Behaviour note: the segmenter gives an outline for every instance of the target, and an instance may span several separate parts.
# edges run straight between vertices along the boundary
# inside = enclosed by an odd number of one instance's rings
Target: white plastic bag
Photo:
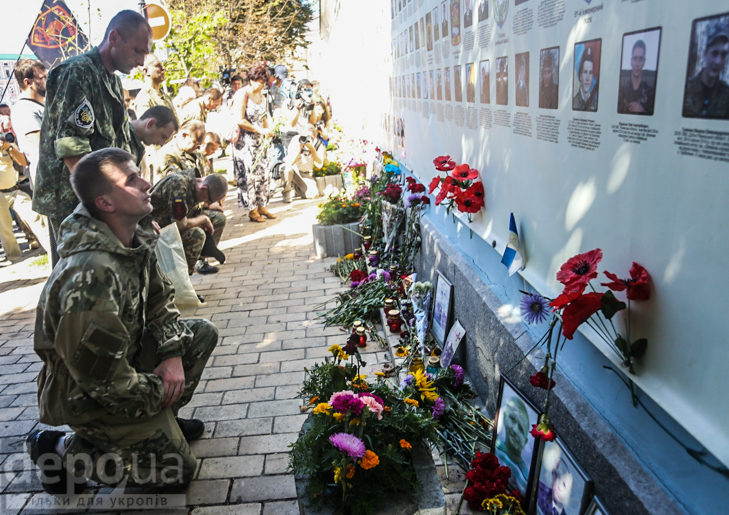
[[[176,307],[180,310],[201,306],[200,302],[189,278],[188,269],[181,238],[177,224],[172,223],[161,230],[160,235],[155,251],[160,267],[173,284],[175,290],[174,301]]]

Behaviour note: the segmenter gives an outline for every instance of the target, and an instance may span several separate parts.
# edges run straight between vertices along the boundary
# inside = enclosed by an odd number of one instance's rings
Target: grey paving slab
[[[293,475],[281,475],[279,476],[265,476],[253,478],[238,479],[234,481],[231,491],[230,498],[232,502],[244,502],[274,500],[296,498],[296,490]]]

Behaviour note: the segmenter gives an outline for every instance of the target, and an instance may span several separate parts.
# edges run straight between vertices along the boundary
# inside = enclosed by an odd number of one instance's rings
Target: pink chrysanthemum
[[[345,453],[352,458],[362,458],[364,455],[366,450],[365,445],[361,440],[352,434],[342,433],[336,433],[329,437],[329,441],[340,451]]]

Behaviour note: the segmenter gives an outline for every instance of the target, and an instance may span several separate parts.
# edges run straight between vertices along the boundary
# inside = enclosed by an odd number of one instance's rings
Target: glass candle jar
[[[424,371],[425,369],[423,362],[421,358],[413,358],[409,368],[409,371],[414,374],[415,373],[419,371]]]
[[[369,252],[372,244],[372,237],[370,236],[364,236],[363,241],[363,245],[362,243],[365,252]]]
[[[387,314],[387,319],[388,327],[391,333],[395,334],[399,334],[401,330],[402,322],[400,315],[400,311],[396,309],[391,309]]]
[[[353,254],[353,258],[356,260],[358,260],[362,258],[362,249],[359,247],[358,247],[354,249]]]
[[[361,326],[356,329],[356,334],[358,338],[358,347],[365,347],[366,345],[367,340],[366,329],[362,326]]]

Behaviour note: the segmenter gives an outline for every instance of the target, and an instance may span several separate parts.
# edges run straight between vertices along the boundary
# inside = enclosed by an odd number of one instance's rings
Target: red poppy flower
[[[589,293],[581,296],[568,305],[564,310],[562,314],[563,326],[563,335],[568,339],[572,339],[577,328],[594,314],[601,309],[602,305],[601,296],[595,293]]]
[[[429,205],[430,203],[430,199],[427,195],[423,195],[422,197],[421,195],[421,202],[426,205]]]
[[[648,300],[650,297],[650,277],[646,269],[637,263],[633,262],[630,272],[631,279],[619,279],[616,275],[606,271],[603,273],[613,282],[600,284],[609,288],[614,291],[623,291],[627,289],[627,298],[631,300]]]
[[[452,170],[456,167],[456,163],[450,159],[450,156],[440,156],[435,158],[433,162],[437,170],[442,171],[448,171]]]
[[[480,198],[485,200],[485,193],[483,185],[484,184],[480,181],[475,182],[469,187],[465,191],[466,195],[473,196]]]
[[[428,194],[432,194],[434,190],[440,186],[441,179],[440,176],[435,176],[432,180],[429,185]]]
[[[598,248],[583,254],[580,254],[569,259],[556,274],[556,279],[562,283],[571,290],[587,284],[592,279],[597,278],[597,266],[602,258],[602,250]]]
[[[455,179],[459,181],[464,181],[476,179],[478,176],[478,170],[473,169],[472,170],[468,164],[461,164],[463,165],[456,166],[451,175]]]
[[[582,285],[582,287],[580,288],[570,290],[566,288],[556,299],[548,304],[553,307],[557,310],[561,309],[565,307],[571,302],[580,296],[581,296],[584,291],[586,285]]]
[[[455,196],[456,203],[458,207],[459,211],[466,213],[475,213],[479,211],[483,206],[481,199],[472,196],[468,196],[464,193],[460,193]]]
[[[556,439],[556,433],[549,419],[546,415],[541,415],[538,424],[533,424],[530,432],[535,439],[540,439],[546,441],[552,441]]]
[[[441,189],[436,196],[435,201],[436,206],[439,206],[443,201],[449,193],[449,190],[445,188],[441,188]]]
[[[556,384],[555,380],[550,380],[547,375],[544,371],[540,370],[535,374],[530,377],[529,380],[532,386],[544,389],[546,390],[554,388]]]
[[[454,178],[451,176],[446,176],[443,180],[441,186],[442,189],[448,192],[450,192],[457,188]]]
[[[424,185],[419,183],[416,183],[412,186],[411,191],[414,193],[421,193],[425,192],[425,187]]]

